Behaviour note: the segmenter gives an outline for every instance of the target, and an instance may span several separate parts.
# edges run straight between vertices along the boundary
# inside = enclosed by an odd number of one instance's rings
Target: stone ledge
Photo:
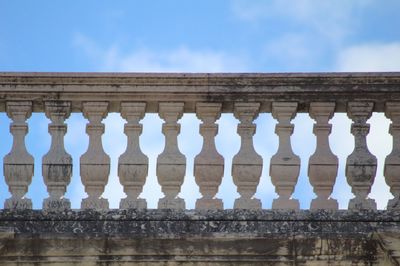
[[[336,107],[335,112],[345,112],[348,101],[374,101],[374,112],[383,112],[385,101],[400,101],[400,72],[382,73],[377,72],[369,73],[213,73],[73,73],[46,73],[0,72],[0,111],[4,111],[4,101],[33,101],[33,112],[44,112],[43,102],[57,100],[72,102],[72,112],[82,112],[82,102],[89,101],[109,101],[109,112],[120,112],[120,102],[129,101],[135,101],[146,102],[146,113],[158,112],[158,102],[185,102],[184,112],[195,112],[195,105],[199,102],[215,102],[222,103],[222,112],[232,112],[234,102],[260,102],[260,112],[271,112],[271,102],[280,101],[291,101],[298,102],[298,112],[308,112],[310,102],[335,101]]]
[[[384,262],[388,265],[396,265],[400,248],[400,212],[370,211],[361,212],[339,211],[334,212],[322,211],[281,211],[263,210],[259,211],[245,210],[200,211],[190,210],[183,211],[163,210],[112,210],[105,212],[72,210],[59,213],[36,210],[15,211],[0,210],[0,232],[4,232],[8,235],[0,239],[0,265],[27,265],[35,263],[50,265],[127,265],[132,262],[141,265],[324,265],[333,262],[337,265],[380,265]]]
[[[59,212],[44,210],[18,210],[2,209],[0,212],[0,221],[39,220],[72,220],[95,221],[170,221],[213,221],[215,220],[228,221],[323,221],[384,222],[400,222],[400,211],[375,210],[338,210],[334,211],[326,210],[301,210],[297,211],[287,210],[256,210],[236,209],[214,210],[184,210],[162,209],[146,209],[142,210],[130,209],[113,209],[105,211],[90,210],[67,210]]]
[[[191,210],[182,211],[168,210],[113,210],[101,212],[92,210],[78,211],[71,210],[62,212],[49,212],[42,210],[22,210],[18,211],[0,210],[0,227],[14,228],[15,234],[57,234],[92,235],[101,236],[106,235],[116,236],[133,235],[147,237],[153,237],[171,235],[189,236],[197,235],[201,236],[231,234],[258,237],[263,237],[273,234],[336,234],[340,233],[353,234],[369,234],[375,232],[391,230],[400,232],[400,212],[378,211],[313,211],[303,210],[299,211],[243,210],[199,211]]]

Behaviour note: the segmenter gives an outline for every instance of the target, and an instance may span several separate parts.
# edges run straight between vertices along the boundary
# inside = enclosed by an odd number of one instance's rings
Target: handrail
[[[158,101],[185,102],[184,112],[195,112],[195,102],[222,102],[222,112],[233,112],[233,102],[261,102],[260,112],[271,112],[271,102],[276,101],[291,101],[298,102],[298,112],[308,112],[310,101],[336,101],[335,112],[345,112],[347,101],[374,101],[373,112],[384,112],[384,102],[400,100],[400,72],[356,73],[278,73],[274,74],[254,73],[138,73],[90,73],[0,72],[0,99],[4,99],[0,107],[0,111],[5,111],[4,100],[33,100],[33,112],[44,112],[42,101],[47,100],[72,101],[72,112],[81,112],[81,101],[110,101],[109,112],[119,112],[119,103],[130,98],[147,103],[146,112],[154,113],[158,111]]]

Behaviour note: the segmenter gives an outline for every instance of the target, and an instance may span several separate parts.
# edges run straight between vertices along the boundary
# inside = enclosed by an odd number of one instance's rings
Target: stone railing
[[[13,142],[10,152],[3,159],[5,180],[11,195],[5,202],[5,208],[0,210],[0,265],[270,265],[400,265],[400,73],[242,74],[135,74],[89,73],[0,73],[0,112],[6,112],[11,121],[10,130]],[[199,132],[203,140],[201,151],[194,156],[193,175],[202,195],[195,203],[195,210],[186,210],[188,200],[177,197],[187,176],[192,157],[179,151],[180,118],[187,113],[195,113],[201,122]],[[382,163],[368,149],[366,140],[370,127],[367,121],[373,112],[384,113],[391,122],[389,131],[393,138],[393,148]],[[28,119],[33,112],[44,113],[49,120],[48,130],[51,136],[51,146],[42,158],[33,157],[26,147],[25,138],[28,132]],[[294,126],[293,119],[299,113],[308,113],[315,122],[313,129],[316,141],[316,151],[308,159],[295,154],[291,141]],[[343,155],[335,155],[329,141],[334,113],[346,113],[352,121],[351,132],[354,136],[354,151],[346,154],[345,169],[341,170]],[[114,158],[103,149],[105,128],[103,119],[111,112],[118,112],[125,121],[126,151]],[[236,131],[227,133],[240,136],[240,148],[231,161],[217,148],[218,120],[225,113],[233,114],[239,121]],[[79,162],[65,143],[67,128],[73,125],[67,119],[72,112],[81,113],[87,119],[86,132],[90,141],[87,150],[81,153]],[[261,121],[255,122],[257,115],[268,113],[277,121],[275,132],[279,141],[276,153],[269,157],[257,153],[256,128],[261,126]],[[143,150],[146,125],[142,120],[147,113],[157,113],[163,121],[162,132],[165,138],[165,149],[158,154],[157,160]],[[308,166],[308,177],[317,197],[311,201],[310,210],[300,210],[299,201],[292,196],[298,182],[301,167]],[[394,197],[387,203],[387,210],[376,210],[376,202],[368,196],[375,177],[384,177]],[[120,200],[120,209],[108,210],[110,201],[102,196],[111,176],[117,175],[127,197]],[[26,197],[33,178],[37,181],[39,167],[48,192],[40,210],[32,210],[32,201]],[[345,210],[338,210],[338,201],[330,197],[336,181],[344,174],[354,196]],[[65,196],[68,185],[76,179],[77,168],[87,196],[82,201],[80,210],[71,210],[71,203]],[[262,182],[261,176],[270,178],[278,196],[272,203],[272,210],[268,210],[254,194]],[[158,209],[148,209],[149,198],[140,198],[144,185],[156,176],[164,195],[158,202]],[[233,181],[239,195],[230,211],[225,201],[216,197],[225,173]],[[377,173],[377,162],[384,165],[382,173]],[[111,163],[118,158],[118,171]],[[7,127],[0,123],[2,135]]]
[[[307,112],[315,121],[313,132],[317,141],[315,153],[309,158],[308,165],[309,180],[317,197],[312,200],[310,209],[338,209],[338,202],[330,197],[338,171],[338,157],[330,150],[329,137],[332,126],[329,121],[336,112],[345,112],[352,121],[351,132],[354,136],[355,149],[347,158],[345,174],[354,196],[347,208],[353,210],[376,209],[376,202],[368,197],[376,174],[377,159],[368,149],[366,140],[369,130],[367,121],[373,112],[383,112],[392,121],[389,132],[393,137],[393,150],[385,159],[384,176],[394,198],[389,201],[387,209],[400,209],[400,73],[244,74],[152,74],[74,73],[0,73],[0,111],[6,112],[11,120],[10,131],[13,137],[12,149],[3,159],[5,177],[11,196],[5,203],[5,209],[32,209],[31,200],[25,197],[32,180],[35,159],[27,151],[24,138],[28,131],[27,120],[33,112],[43,112],[51,121],[48,127],[51,138],[51,148],[42,159],[42,174],[50,196],[43,201],[43,210],[63,210],[72,207],[64,195],[71,180],[72,168],[79,167],[81,179],[88,197],[81,201],[81,209],[109,209],[108,200],[102,197],[110,172],[110,158],[102,148],[102,135],[105,129],[102,121],[109,112],[119,112],[126,121],[124,132],[127,137],[127,149],[118,159],[118,175],[126,196],[120,203],[120,209],[142,209],[147,207],[146,200],[139,197],[148,176],[149,158],[141,151],[139,138],[142,131],[141,119],[148,113],[158,113],[163,120],[162,132],[165,136],[165,149],[157,158],[156,174],[164,196],[158,203],[158,209],[185,209],[185,201],[178,196],[185,177],[186,157],[179,151],[177,137],[180,132],[179,120],[184,113],[195,113],[201,121],[200,133],[204,141],[201,151],[194,159],[194,175],[202,197],[196,201],[195,209],[224,209],[223,201],[215,197],[221,183],[224,171],[231,169],[232,178],[240,196],[234,203],[234,209],[262,209],[261,202],[254,195],[259,184],[263,166],[269,165],[269,174],[278,196],[273,202],[272,209],[299,210],[299,201],[291,197],[298,179],[301,161],[291,148],[291,135],[295,127],[290,121],[300,112]],[[216,149],[215,138],[218,133],[217,120],[222,113],[232,113],[239,121],[237,131],[241,139],[240,151],[233,157],[232,165],[225,165],[223,156]],[[65,121],[72,112],[81,112],[88,121],[86,131],[89,137],[88,149],[80,158],[80,162],[73,165],[71,157],[64,147],[64,138],[68,125]],[[275,132],[279,139],[279,148],[272,158],[262,158],[254,149],[253,139],[256,129],[255,118],[262,112],[271,114],[277,121]]]

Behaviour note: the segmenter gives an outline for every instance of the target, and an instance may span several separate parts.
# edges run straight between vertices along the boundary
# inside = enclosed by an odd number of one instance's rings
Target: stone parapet
[[[0,265],[285,265],[400,265],[400,73],[214,73],[24,73],[2,72],[0,76],[0,112],[6,112],[12,123],[0,127],[6,131],[8,126],[13,140],[12,148],[3,158],[4,176],[10,195],[0,213]],[[48,130],[52,145],[42,159],[33,157],[28,151],[25,139],[29,132],[31,112],[43,113],[49,120]],[[387,132],[391,134],[392,149],[384,161],[368,148],[369,119],[374,112],[383,113],[391,120]],[[347,155],[346,165],[340,165],[338,156],[331,150],[329,139],[331,131],[340,129],[332,121],[336,113],[345,113],[352,120],[351,133],[354,138],[354,151]],[[292,148],[292,135],[298,128],[293,121],[298,113],[308,113],[315,121],[313,128],[316,144],[315,152],[308,158],[300,157]],[[89,145],[78,161],[73,163],[69,150],[64,145],[64,136],[68,130],[70,113],[81,113],[87,120],[86,129]],[[103,149],[102,135],[109,133],[103,121],[112,112],[120,113],[125,120],[126,150],[117,158]],[[157,157],[142,150],[141,133],[148,125],[143,122],[148,113],[157,113],[163,121],[164,149]],[[238,127],[227,134],[240,135],[240,148],[232,159],[224,157],[216,142],[219,137],[219,118],[227,113],[237,119]],[[201,151],[194,158],[180,151],[180,133],[186,113],[195,113],[202,124],[189,130],[200,134],[203,140]],[[275,131],[279,142],[276,152],[259,154],[257,145],[253,138],[262,121],[255,118],[268,112],[276,120]],[[300,210],[300,200],[292,197],[304,166],[308,167],[308,178],[315,194],[308,210]],[[32,210],[32,201],[27,197],[34,173],[40,165],[48,196],[43,195],[43,210]],[[66,192],[72,178],[73,169],[80,169],[80,179],[88,196],[81,203],[81,210],[72,209]],[[102,195],[112,175],[117,175],[126,195],[120,202],[120,210],[109,210],[109,199]],[[147,209],[147,199],[140,197],[144,187],[154,173],[164,195],[159,201],[158,209]],[[371,189],[377,178],[384,178],[393,196],[386,205],[387,210],[377,210],[376,200],[370,197]],[[348,203],[347,210],[339,210],[338,201],[331,196],[337,179],[344,174],[354,196]],[[192,173],[201,196],[196,199],[196,210],[186,210],[186,200],[179,192]],[[262,184],[262,178],[270,180],[278,196],[273,202],[271,210],[267,210],[256,192]],[[228,174],[239,192],[232,209],[226,209],[220,187]],[[311,193],[311,189],[304,190],[300,193]]]

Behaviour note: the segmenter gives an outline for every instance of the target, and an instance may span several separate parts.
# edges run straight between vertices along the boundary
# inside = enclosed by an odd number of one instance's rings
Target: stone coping
[[[52,212],[44,210],[6,210],[4,209],[0,211],[0,222],[5,221],[25,221],[29,220],[36,221],[130,221],[272,221],[299,221],[344,222],[400,222],[400,211],[388,211],[384,210],[372,211],[366,210],[357,211],[341,210],[333,211],[319,210],[315,211],[309,210],[292,211],[278,210],[235,210],[231,209],[223,210],[211,210],[207,211],[193,210],[152,209],[140,210],[122,210],[118,209],[105,211],[87,210],[68,210],[60,212]]]
[[[336,112],[345,112],[348,101],[374,101],[374,112],[384,112],[385,101],[400,101],[400,72],[342,73],[93,73],[21,72],[0,72],[0,111],[5,111],[5,101],[33,101],[33,112],[43,112],[43,102],[57,100],[72,102],[72,112],[82,112],[82,103],[86,101],[109,101],[109,112],[120,112],[120,103],[124,101],[138,101],[147,103],[146,112],[158,112],[158,103],[163,102],[184,102],[184,112],[195,112],[196,102],[222,102],[222,112],[232,112],[234,102],[260,102],[260,112],[271,112],[271,103],[275,101],[293,101],[299,103],[298,112],[308,112],[310,102],[319,101],[336,101]]]
[[[230,210],[202,212],[197,211],[147,210],[142,211],[128,210],[113,210],[104,212],[90,211],[69,211],[58,213],[39,210],[9,211],[3,209],[0,213],[0,239],[20,238],[72,238],[76,237],[129,239],[134,238],[170,239],[193,238],[213,238],[224,239],[233,237],[238,239],[263,238],[285,239],[289,237],[299,236],[304,237],[322,237],[335,238],[344,236],[370,239],[375,234],[382,234],[397,235],[400,230],[400,212],[388,212],[384,211],[370,212],[358,212],[340,211],[334,212],[316,211],[276,211],[264,210],[260,211],[242,210]]]

